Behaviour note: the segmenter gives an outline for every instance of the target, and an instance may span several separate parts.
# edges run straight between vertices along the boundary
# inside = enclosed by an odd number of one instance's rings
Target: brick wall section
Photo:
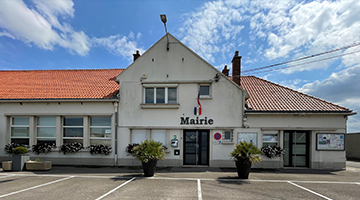
[[[233,81],[239,85],[242,85],[240,84],[241,72],[241,58],[243,57],[239,56],[239,51],[236,51],[234,56],[232,60],[232,73]]]

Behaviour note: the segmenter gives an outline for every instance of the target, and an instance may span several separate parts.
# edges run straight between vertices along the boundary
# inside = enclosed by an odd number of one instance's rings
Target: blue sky
[[[107,0],[103,1],[97,0],[58,1],[54,0],[0,0],[0,70],[71,69],[126,68],[132,61],[132,55],[138,49],[142,54],[166,33],[158,15],[166,14],[168,18],[167,27],[169,32],[214,66],[220,70],[226,65],[231,68],[231,60],[235,51],[239,50],[242,57],[242,69],[246,70],[261,67],[331,50],[360,42],[360,0],[314,1],[281,0],[277,1],[252,0],[180,1],[149,1],[141,0],[125,1]],[[242,75],[254,75],[268,80],[349,108],[360,113],[360,53],[355,53],[344,56],[340,55],[360,51],[360,45],[357,46],[303,61],[280,66],[289,68],[265,72],[256,71]],[[348,117],[348,132],[360,132],[360,115]],[[333,59],[290,67],[289,66],[333,56],[339,56]]]

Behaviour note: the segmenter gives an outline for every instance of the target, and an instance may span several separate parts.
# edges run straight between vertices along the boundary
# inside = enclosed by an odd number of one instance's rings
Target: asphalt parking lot
[[[235,169],[203,168],[159,168],[154,177],[144,178],[140,168],[126,168],[104,167],[95,168],[83,167],[55,166],[51,171],[41,172],[4,172],[0,169],[0,199],[27,199],[31,200],[46,199],[205,199],[322,199],[360,199],[360,166],[355,163],[343,171],[312,170],[306,169],[258,170],[253,170],[248,180],[237,179]]]

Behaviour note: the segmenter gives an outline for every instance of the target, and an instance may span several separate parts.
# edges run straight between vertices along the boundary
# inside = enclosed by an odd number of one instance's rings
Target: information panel
[[[317,133],[316,140],[317,140],[316,142],[317,144],[316,149],[320,151],[323,150],[329,150],[333,151],[335,150],[340,151],[344,151],[345,149],[345,134],[337,133]]]
[[[240,141],[245,141],[249,143],[252,142],[256,147],[257,145],[257,133],[255,132],[238,132],[238,145]]]

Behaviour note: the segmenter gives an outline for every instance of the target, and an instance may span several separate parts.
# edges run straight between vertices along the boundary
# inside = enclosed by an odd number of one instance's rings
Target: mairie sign
[[[203,118],[202,119],[198,117],[194,118],[186,117],[180,117],[181,123],[179,124],[184,125],[211,125],[215,122],[214,121],[213,119],[207,119],[207,117]]]

